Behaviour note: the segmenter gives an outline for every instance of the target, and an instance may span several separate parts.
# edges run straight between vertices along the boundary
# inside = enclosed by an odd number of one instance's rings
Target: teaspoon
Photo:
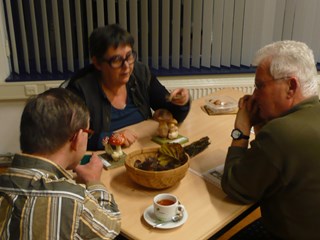
[[[154,228],[164,225],[171,222],[176,222],[180,221],[183,217],[183,214],[178,214],[174,216],[170,219],[172,220],[168,222],[163,222],[153,225]]]

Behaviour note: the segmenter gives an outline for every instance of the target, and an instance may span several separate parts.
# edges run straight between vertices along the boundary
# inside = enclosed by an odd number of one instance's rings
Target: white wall
[[[31,82],[9,83],[0,83],[0,148],[0,154],[11,152],[16,152],[20,150],[19,143],[19,132],[20,120],[23,109],[27,99],[33,94],[27,94],[26,88],[32,86],[34,91],[32,92],[38,94],[49,88],[58,86],[63,81],[50,81],[48,82]],[[4,65],[0,65],[0,73],[2,70]]]
[[[0,154],[9,152],[13,153],[19,151],[19,131],[20,119],[23,108],[25,104],[25,100],[17,100],[13,101],[1,101],[0,104]]]

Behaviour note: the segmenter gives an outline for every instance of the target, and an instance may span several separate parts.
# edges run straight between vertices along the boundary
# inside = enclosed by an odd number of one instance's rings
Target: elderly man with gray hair
[[[318,94],[317,71],[312,50],[305,43],[294,41],[278,41],[261,48],[257,53],[253,62],[257,66],[255,77],[255,89],[252,95],[247,95],[239,100],[239,108],[232,133],[232,143],[228,150],[222,182],[222,188],[231,197],[243,203],[259,203],[261,210],[261,219],[254,223],[264,229],[263,236],[252,235],[248,237],[247,233],[253,225],[249,226],[235,235],[232,239],[319,239],[320,192],[320,107]],[[253,126],[255,133],[255,139],[249,144],[250,130]]]

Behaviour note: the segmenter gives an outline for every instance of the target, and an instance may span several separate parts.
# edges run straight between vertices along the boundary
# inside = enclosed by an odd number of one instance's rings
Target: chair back
[[[67,88],[67,87],[71,81],[75,81],[80,78],[81,78],[87,74],[96,70],[93,64],[90,64],[81,69],[76,72],[71,78],[67,79],[61,83],[59,87],[63,88]]]

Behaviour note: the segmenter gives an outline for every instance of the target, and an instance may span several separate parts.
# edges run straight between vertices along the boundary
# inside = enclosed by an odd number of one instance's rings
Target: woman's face
[[[103,80],[105,84],[113,86],[119,86],[124,85],[128,82],[134,67],[134,62],[132,56],[132,50],[131,46],[127,45],[119,45],[117,48],[111,47],[106,51],[102,60],[98,61],[93,59],[93,62],[97,69],[101,71],[102,76],[102,80]],[[115,64],[116,61],[119,64]],[[122,60],[127,59],[124,61]],[[135,56],[134,59],[135,61]]]

